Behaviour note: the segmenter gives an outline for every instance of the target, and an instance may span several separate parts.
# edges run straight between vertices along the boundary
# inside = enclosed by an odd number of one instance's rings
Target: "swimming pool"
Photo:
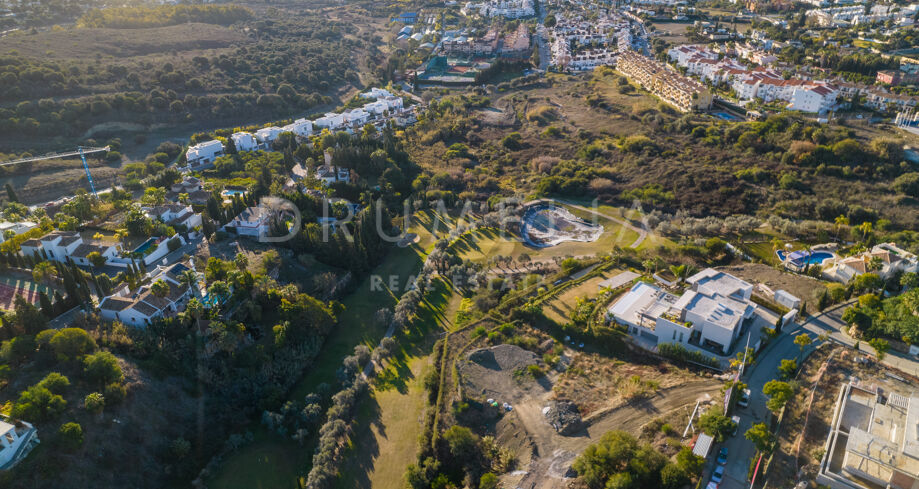
[[[830,259],[836,256],[832,253],[827,251],[813,251],[809,252],[804,250],[799,250],[787,254],[788,261],[797,266],[812,265],[817,265],[822,264],[824,260]],[[780,260],[784,262],[786,259],[786,253],[779,249],[776,254]]]
[[[156,238],[150,238],[135,249],[133,252],[143,254],[156,244]]]
[[[727,112],[713,112],[712,115],[718,118],[728,121],[736,121],[741,120],[741,118]]]

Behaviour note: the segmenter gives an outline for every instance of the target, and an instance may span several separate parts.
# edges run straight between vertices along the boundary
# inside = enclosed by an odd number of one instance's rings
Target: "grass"
[[[373,314],[381,308],[394,306],[408,278],[419,270],[424,257],[433,245],[435,238],[430,231],[436,222],[441,223],[441,230],[446,233],[455,223],[448,217],[425,213],[418,215],[411,231],[418,233],[421,239],[417,244],[404,248],[394,248],[384,262],[374,270],[372,275],[383,277],[383,286],[375,291],[372,287],[372,276],[368,276],[349,296],[342,300],[346,309],[339,319],[338,326],[326,341],[312,368],[291,391],[289,399],[300,400],[323,382],[333,383],[342,359],[353,351],[354,345],[363,344],[372,347],[378,344],[386,328],[374,323]],[[303,447],[291,441],[270,434],[259,424],[251,429],[257,433],[256,441],[227,456],[208,483],[208,487],[223,489],[236,489],[297,487],[298,477],[305,476],[309,469],[315,440]],[[396,277],[399,290],[388,289],[389,277]],[[440,291],[441,297],[428,303],[448,302],[443,297],[447,292]],[[253,464],[249,461],[258,456],[264,463]],[[369,416],[373,413],[364,411],[363,416]],[[417,331],[409,334],[425,336]]]
[[[507,255],[516,258],[525,252],[534,260],[550,261],[553,257],[570,255],[575,256],[595,255],[601,253],[612,251],[614,246],[628,247],[638,237],[638,233],[606,218],[599,217],[597,222],[604,227],[604,231],[598,240],[591,242],[567,242],[551,247],[538,249],[527,246],[515,236],[509,234],[505,235],[494,229],[481,229],[463,236],[454,246],[460,258],[477,262],[483,262],[496,255]],[[584,213],[575,210],[576,215]]]
[[[576,303],[576,299],[580,297],[595,297],[599,292],[599,285],[602,281],[619,274],[623,270],[614,270],[605,271],[599,276],[591,278],[573,287],[570,287],[551,300],[545,303],[543,307],[543,313],[550,319],[561,325],[569,322],[570,314]]]
[[[345,456],[336,487],[342,489],[378,487],[384,489],[401,487],[406,466],[414,460],[422,427],[419,421],[424,410],[426,393],[423,387],[422,370],[431,363],[430,353],[438,331],[453,329],[451,320],[461,301],[461,296],[453,291],[448,283],[438,279],[428,292],[412,331],[398,333],[396,337],[402,350],[390,360],[374,380],[369,402],[364,402],[356,416],[354,433]]]

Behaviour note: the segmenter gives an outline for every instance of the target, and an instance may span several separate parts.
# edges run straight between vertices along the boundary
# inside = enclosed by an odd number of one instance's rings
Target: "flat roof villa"
[[[728,354],[734,343],[745,329],[757,307],[749,301],[752,290],[752,285],[729,274],[711,269],[706,269],[690,278],[691,289],[677,296],[645,282],[638,282],[622,297],[608,309],[607,318],[625,326],[630,334],[655,346],[660,343],[679,343],[690,349],[698,349],[706,353]]]
[[[865,386],[853,381],[841,386],[835,409],[830,432],[825,445],[826,450],[816,480],[820,484],[836,489],[914,489],[919,487],[919,398],[915,395],[908,397],[892,392],[884,392],[876,386]]]

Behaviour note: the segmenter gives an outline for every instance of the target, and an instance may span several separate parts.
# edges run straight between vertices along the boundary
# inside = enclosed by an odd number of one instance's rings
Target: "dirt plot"
[[[919,380],[900,371],[888,368],[876,362],[871,358],[841,346],[825,344],[806,359],[797,378],[800,387],[795,396],[788,404],[778,436],[778,446],[771,462],[767,468],[767,487],[794,488],[796,480],[811,480],[815,477],[830,429],[840,386],[856,378],[864,385],[876,385],[886,391],[908,396],[915,395],[919,388]],[[819,372],[825,364],[825,370],[820,377]],[[889,373],[907,381],[905,383]],[[811,402],[811,392],[815,395]]]
[[[825,288],[825,282],[809,277],[780,270],[765,264],[745,262],[741,264],[723,267],[718,267],[718,269],[732,274],[754,284],[762,283],[774,290],[782,289],[788,292],[804,301],[811,301],[815,299],[818,292]]]
[[[503,446],[515,452],[519,470],[503,476],[505,486],[541,489],[564,487],[573,475],[569,467],[577,455],[606,432],[619,429],[638,434],[642,426],[659,417],[665,417],[699,400],[708,402],[717,397],[722,385],[721,381],[672,367],[628,364],[594,354],[566,350],[559,365],[568,365],[554,369],[546,368],[537,354],[512,345],[474,349],[457,363],[463,389],[469,399],[480,405],[460,417],[475,420]],[[582,418],[578,429],[553,426],[547,416],[552,416],[558,400],[574,401],[565,406],[568,415],[576,406]],[[540,366],[546,374],[535,377],[526,371],[530,365]],[[498,408],[481,403],[493,398]],[[508,411],[502,406],[506,401],[512,408]]]

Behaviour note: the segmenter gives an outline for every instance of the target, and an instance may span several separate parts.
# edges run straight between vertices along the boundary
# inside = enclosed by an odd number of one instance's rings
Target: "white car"
[[[744,389],[741,393],[739,400],[737,402],[738,406],[745,408],[748,407],[751,393],[750,389]]]

